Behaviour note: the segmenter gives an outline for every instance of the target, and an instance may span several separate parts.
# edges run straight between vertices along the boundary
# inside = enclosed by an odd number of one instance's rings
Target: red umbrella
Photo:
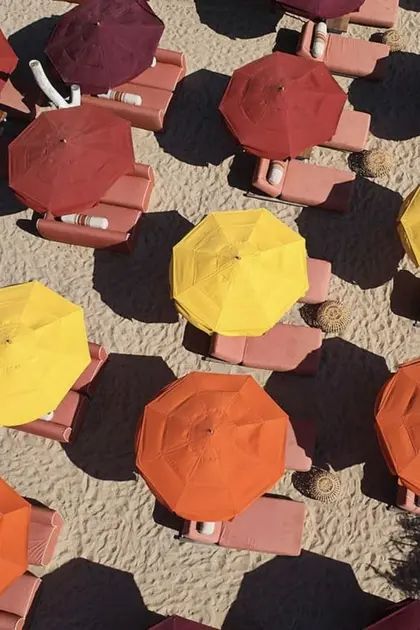
[[[248,64],[236,70],[232,76],[219,107],[231,132],[246,151],[261,157],[280,160],[299,155],[305,149],[329,140],[334,134],[346,100],[346,95],[322,63],[284,53],[276,52]]]
[[[9,185],[27,206],[38,212],[50,211],[57,216],[84,210],[93,206],[119,177],[133,169],[134,158],[130,122],[95,106],[83,105],[83,107],[69,108],[44,112],[29,125],[9,146]]]
[[[287,10],[293,13],[297,13],[312,20],[323,19],[336,18],[358,10],[365,0],[286,0],[286,2],[281,2],[282,6]]]
[[[7,79],[7,76],[13,72],[17,65],[18,59],[3,33],[0,28],[0,93]]]
[[[82,4],[64,15],[60,20],[53,33],[46,48],[47,54],[63,81],[80,85],[83,92],[97,94],[130,80],[151,66],[155,52],[164,29],[164,24],[153,11],[146,0],[126,0],[119,2],[112,0],[84,0]]]

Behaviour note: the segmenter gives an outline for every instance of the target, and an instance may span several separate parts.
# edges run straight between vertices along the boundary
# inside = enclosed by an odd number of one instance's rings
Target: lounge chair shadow
[[[273,52],[282,52],[292,54],[296,54],[296,52],[300,35],[298,31],[286,28],[280,28],[277,33],[275,44],[273,48]]]
[[[237,147],[233,138],[225,126],[218,107],[229,80],[229,76],[205,69],[201,69],[185,77],[179,85],[176,91],[166,117],[164,130],[156,134],[156,139],[163,150],[182,162],[198,166],[218,165],[225,159],[236,151]]]
[[[420,135],[420,119],[418,115],[419,88],[418,83],[418,77],[420,73],[420,55],[409,52],[394,52],[387,60],[387,68],[383,81],[373,82],[362,79],[355,79],[349,87],[348,96],[350,103],[358,110],[367,112],[371,114],[371,124],[370,129],[373,135],[388,140],[406,140]]]
[[[315,376],[305,379],[289,374],[273,373],[268,379],[265,389],[291,417],[312,419],[316,424],[316,449],[313,464],[321,466],[331,465],[334,469],[339,471],[354,465],[365,463],[362,491],[369,496],[388,502],[390,497],[395,498],[395,482],[387,472],[378,444],[374,427],[374,406],[377,393],[390,374],[384,358],[339,338],[332,338],[324,340],[320,369]]]
[[[416,321],[420,319],[420,279],[407,270],[401,270],[394,276],[393,287],[391,295],[390,306],[393,313],[400,316]]]
[[[33,610],[30,626],[31,630],[76,630],[95,628],[102,630],[114,630],[118,628],[126,630],[146,630],[161,621],[164,617],[148,610],[131,573],[100,564],[83,558],[75,558],[43,577],[41,589]]]
[[[227,180],[229,185],[242,191],[247,192],[252,188],[252,177],[256,162],[256,157],[244,151],[241,151],[236,153],[231,162]]]
[[[331,260],[333,273],[346,281],[357,285],[363,289],[375,288],[391,280],[404,253],[395,226],[402,199],[400,194],[367,179],[359,178],[356,183],[351,212],[346,216],[334,216],[331,212],[309,208],[303,210],[297,220],[299,232],[305,237],[309,256]],[[369,257],[365,256],[369,251]]]
[[[93,287],[100,294],[102,301],[110,307],[114,312],[123,317],[150,323],[157,322],[174,323],[178,321],[178,315],[170,297],[169,280],[169,269],[173,246],[192,229],[193,225],[176,211],[166,211],[154,213],[147,213],[141,218],[140,234],[134,250],[129,256],[95,249],[94,259]]]
[[[28,208],[16,196],[14,192],[8,185],[8,149],[9,145],[19,134],[25,127],[21,124],[7,120],[2,127],[0,139],[0,217],[20,212]]]
[[[187,350],[191,352],[205,357],[208,356],[211,337],[204,332],[198,329],[188,322],[187,323],[184,330],[183,343],[183,347]]]
[[[90,404],[80,432],[71,444],[62,445],[68,457],[76,466],[95,478],[108,480],[123,481],[134,479],[135,463],[134,442],[139,419],[146,404],[165,386],[174,380],[175,376],[161,357],[120,354],[111,354],[100,378],[97,390]]]
[[[259,37],[275,31],[278,21],[282,14],[281,10],[274,3],[269,0],[241,0],[240,9],[236,0],[225,0],[221,2],[218,0],[194,0],[201,23],[206,25],[217,33],[224,35],[232,39],[247,39]]]
[[[182,527],[184,520],[169,510],[161,504],[156,500],[153,512],[152,517],[155,523],[160,525],[168,529],[174,530],[179,533]]]
[[[222,626],[222,630],[249,630],[274,628],[281,630],[349,630],[361,629],[377,619],[389,604],[388,600],[364,592],[359,585],[350,564],[329,558],[305,550],[298,558],[276,557],[244,575],[236,600],[232,605]]]

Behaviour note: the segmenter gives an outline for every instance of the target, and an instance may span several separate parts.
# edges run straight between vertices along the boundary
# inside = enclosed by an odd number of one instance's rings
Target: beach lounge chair
[[[278,497],[265,495],[259,498],[241,514],[229,521],[217,522],[214,534],[206,535],[199,532],[195,521],[185,521],[180,537],[180,541],[186,541],[207,544],[215,544],[221,547],[244,550],[248,550],[287,556],[300,556],[306,508],[303,503]]]
[[[420,627],[420,604],[419,600],[408,598],[389,607],[388,612],[382,619],[366,627],[365,630],[418,630]]]
[[[107,359],[107,352],[103,347],[93,343],[89,343],[89,349],[92,361],[76,382],[55,411],[53,420],[48,421],[39,419],[29,423],[17,426],[11,428],[24,432],[61,442],[67,443],[73,440],[84,418],[90,398],[94,392],[99,374]]]
[[[314,22],[308,21],[303,25],[296,52],[300,56],[323,62],[332,73],[350,77],[362,77],[374,80],[383,79],[386,67],[386,62],[391,49],[386,44],[352,38],[344,35],[328,33],[326,46],[324,55],[316,59],[311,55],[311,47],[314,30]]]
[[[51,561],[54,555],[57,543],[64,521],[60,514],[56,511],[44,506],[31,505],[31,515],[29,528],[28,547],[28,563],[32,565],[45,566]]]
[[[0,595],[0,630],[22,630],[36,594],[41,584],[41,579],[27,572],[16,580],[4,591]]]
[[[366,149],[367,142],[369,134],[371,119],[371,115],[365,112],[361,112],[356,110],[344,109],[341,116],[335,133],[331,140],[324,142],[321,146],[342,151],[355,152],[360,152]]]
[[[101,249],[112,249],[113,251],[130,252],[134,246],[139,230],[140,219],[148,207],[150,198],[154,185],[154,174],[152,168],[147,165],[136,163],[134,167],[134,172],[121,177],[107,192],[98,204],[83,213],[89,216],[104,217],[108,219],[109,225],[108,229],[102,229],[65,223],[54,217],[51,213],[47,213],[41,218],[37,220],[36,226],[40,235],[46,239],[76,245]]]
[[[140,95],[143,103],[139,106],[133,105],[87,95],[82,96],[82,103],[89,103],[112,110],[116,114],[130,121],[133,126],[156,132],[163,128],[165,115],[173,96],[174,91],[177,85],[185,75],[186,71],[185,56],[181,53],[164,49],[158,48],[156,52],[156,66],[148,69],[129,82],[115,87],[115,90]]]
[[[399,5],[398,0],[365,0],[358,10],[349,14],[350,23],[353,23],[368,26],[383,28],[392,28],[395,24],[397,20]]]
[[[258,157],[253,176],[252,185],[265,194],[284,202],[305,206],[310,206],[345,213],[350,210],[354,187],[355,173],[350,171],[320,166],[297,159],[292,159],[285,162],[285,171],[282,179],[279,184],[273,185],[268,182],[267,177],[270,164],[270,160]]]
[[[420,501],[418,501],[419,497],[415,493],[404,486],[400,480],[398,480],[397,495],[396,504],[399,508],[409,512],[416,515],[420,516]],[[417,506],[417,501],[419,504]]]

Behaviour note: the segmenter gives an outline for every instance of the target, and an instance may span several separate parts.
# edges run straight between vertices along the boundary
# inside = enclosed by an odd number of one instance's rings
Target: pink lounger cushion
[[[108,219],[109,227],[105,230],[84,226],[67,224],[57,219],[49,212],[37,221],[37,229],[40,235],[47,239],[70,244],[102,249],[111,249],[119,251],[128,252],[132,250],[139,231],[139,224],[143,213],[147,210],[154,185],[154,176],[152,168],[147,165],[135,163],[133,173],[122,176],[107,192],[98,204],[84,213],[90,216],[104,217]]]
[[[286,458],[286,469],[294,471],[305,472],[310,470],[312,465],[312,459],[315,447],[316,433],[315,423],[309,420],[289,418],[286,439],[285,460]]]
[[[216,532],[211,536],[200,534],[197,529],[197,523],[193,521],[184,523],[183,537],[192,541],[208,544],[215,543],[222,547],[244,550],[248,550],[287,556],[298,556],[301,552],[302,540],[306,510],[304,503],[273,496],[262,496],[242,513],[231,520],[216,524]]]
[[[255,188],[272,197],[277,197],[286,203],[291,203],[306,206],[316,207],[343,213],[349,212],[354,190],[355,173],[349,171],[315,165],[301,160],[292,159],[285,162],[285,172],[281,181],[278,185],[273,185],[268,182],[267,177],[270,164],[270,160],[258,157],[254,171],[252,184]]]
[[[311,47],[314,25],[313,21],[308,21],[303,27],[297,49],[297,54],[324,63],[331,72],[350,77],[362,77],[372,79],[380,79],[384,76],[386,65],[386,60],[390,52],[389,46],[381,43],[352,38],[345,35],[340,35],[329,33],[327,37],[327,43],[324,55],[316,59],[311,55]]]
[[[329,148],[345,151],[354,152],[360,152],[365,150],[368,140],[371,121],[371,115],[367,113],[348,109],[344,109],[340,118],[336,132],[332,138],[328,141],[323,143],[322,146]]]
[[[0,594],[0,630],[21,630],[24,626],[25,619],[27,616],[32,605],[33,601],[41,583],[41,579],[29,573],[26,573],[11,584],[7,589]]]
[[[398,0],[365,0],[358,10],[349,14],[350,22],[362,25],[384,28],[392,28],[396,23],[398,15],[399,4]]]
[[[330,262],[325,260],[308,257],[308,263],[307,267],[309,288],[304,297],[300,301],[301,303],[314,304],[319,304],[327,300],[331,281],[331,273],[332,267]]]
[[[256,337],[229,337],[216,334],[212,335],[210,347],[210,355],[216,359],[249,367],[265,369],[281,372],[293,372],[303,375],[313,375],[318,370],[321,356],[321,348],[324,334],[319,330],[305,326],[298,326],[279,323],[262,336]]]
[[[28,560],[29,564],[40,566],[46,566],[52,559],[54,555],[57,543],[63,524],[63,520],[60,514],[54,510],[41,506],[31,505],[31,516],[28,541]]]
[[[181,79],[185,76],[186,70],[185,56],[181,53],[164,49],[158,48],[155,55],[157,62],[155,67],[148,69],[128,83],[116,86],[116,90],[140,95],[142,99],[142,104],[137,106],[86,95],[82,96],[82,103],[89,103],[112,110],[116,114],[130,121],[133,126],[156,132],[163,128],[164,118],[173,96],[174,90]]]
[[[90,364],[79,378],[60,404],[54,412],[54,419],[49,421],[39,419],[29,423],[13,427],[12,428],[16,430],[61,442],[67,443],[73,440],[84,419],[89,401],[89,396],[93,395],[98,375],[106,362],[108,356],[104,348],[97,344],[89,343],[89,349],[92,359]]]

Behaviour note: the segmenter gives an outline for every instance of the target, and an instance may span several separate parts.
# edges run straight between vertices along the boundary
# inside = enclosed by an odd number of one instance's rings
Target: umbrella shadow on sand
[[[275,558],[244,575],[236,600],[232,605],[222,626],[222,630],[262,630],[274,628],[280,630],[355,630],[366,626],[380,617],[390,602],[379,597],[364,592],[359,585],[350,564],[329,558],[305,550],[298,558]]]
[[[185,77],[177,88],[166,117],[164,130],[156,134],[156,139],[163,150],[182,162],[197,166],[218,165],[237,150],[237,146],[232,136],[228,131],[218,110],[219,104],[230,78],[226,75],[205,69],[201,69]]]
[[[145,630],[162,621],[164,617],[148,610],[144,603],[140,592],[131,573],[100,564],[83,558],[75,558],[43,577],[40,592],[32,611],[30,626],[31,630],[78,630],[92,628],[103,630],[114,630],[119,627],[128,630]]]
[[[376,82],[367,81],[363,79],[355,79],[349,87],[348,96],[350,102],[357,110],[371,113],[371,133],[377,137],[389,140],[406,140],[420,135],[420,118],[418,114],[418,105],[420,98],[420,88],[418,78],[420,74],[420,55],[409,52],[396,52],[391,54],[387,60],[387,66],[384,79]]]
[[[97,389],[89,406],[80,432],[73,443],[62,446],[69,458],[76,466],[95,478],[107,480],[125,481],[134,479],[135,463],[134,442],[139,419],[145,406],[161,389],[174,380],[175,376],[161,357],[120,354],[111,354],[101,376]]]
[[[174,323],[178,321],[178,315],[170,297],[169,278],[169,269],[173,246],[194,227],[191,223],[176,211],[153,212],[145,213],[141,220],[139,237],[134,250],[129,256],[98,250],[94,252],[93,288],[99,293],[103,302],[119,315],[125,318],[151,323]]]
[[[361,490],[364,494],[389,504],[395,501],[395,481],[388,471],[379,447],[374,427],[374,407],[377,394],[384,383],[390,375],[384,358],[337,337],[326,339],[323,344],[321,365],[317,374],[309,379],[290,374],[273,373],[267,381],[265,389],[276,402],[293,418],[301,418],[315,421],[316,427],[316,447],[314,457],[314,464],[323,467],[330,464],[333,469],[338,471],[357,464],[364,464],[363,478],[361,484]]]
[[[401,270],[394,277],[392,293],[391,292],[390,306],[393,313],[399,316],[416,321],[420,320],[420,303],[419,299],[420,291],[420,279],[407,270]]]
[[[194,0],[200,21],[216,32],[232,39],[247,39],[259,37],[275,31],[279,18],[283,13],[273,0],[241,0],[239,8],[237,0]]]
[[[305,239],[309,256],[332,261],[332,272],[347,282],[356,284],[363,289],[375,288],[391,280],[396,272],[398,264],[404,254],[396,228],[396,218],[403,200],[400,194],[367,179],[357,178],[351,212],[346,216],[339,216],[327,211],[310,208],[303,209],[297,220],[298,230]]]
[[[19,134],[24,129],[24,125],[9,121],[6,121],[3,125],[0,140],[0,217],[21,212],[27,208],[16,196],[8,184],[8,146]]]

